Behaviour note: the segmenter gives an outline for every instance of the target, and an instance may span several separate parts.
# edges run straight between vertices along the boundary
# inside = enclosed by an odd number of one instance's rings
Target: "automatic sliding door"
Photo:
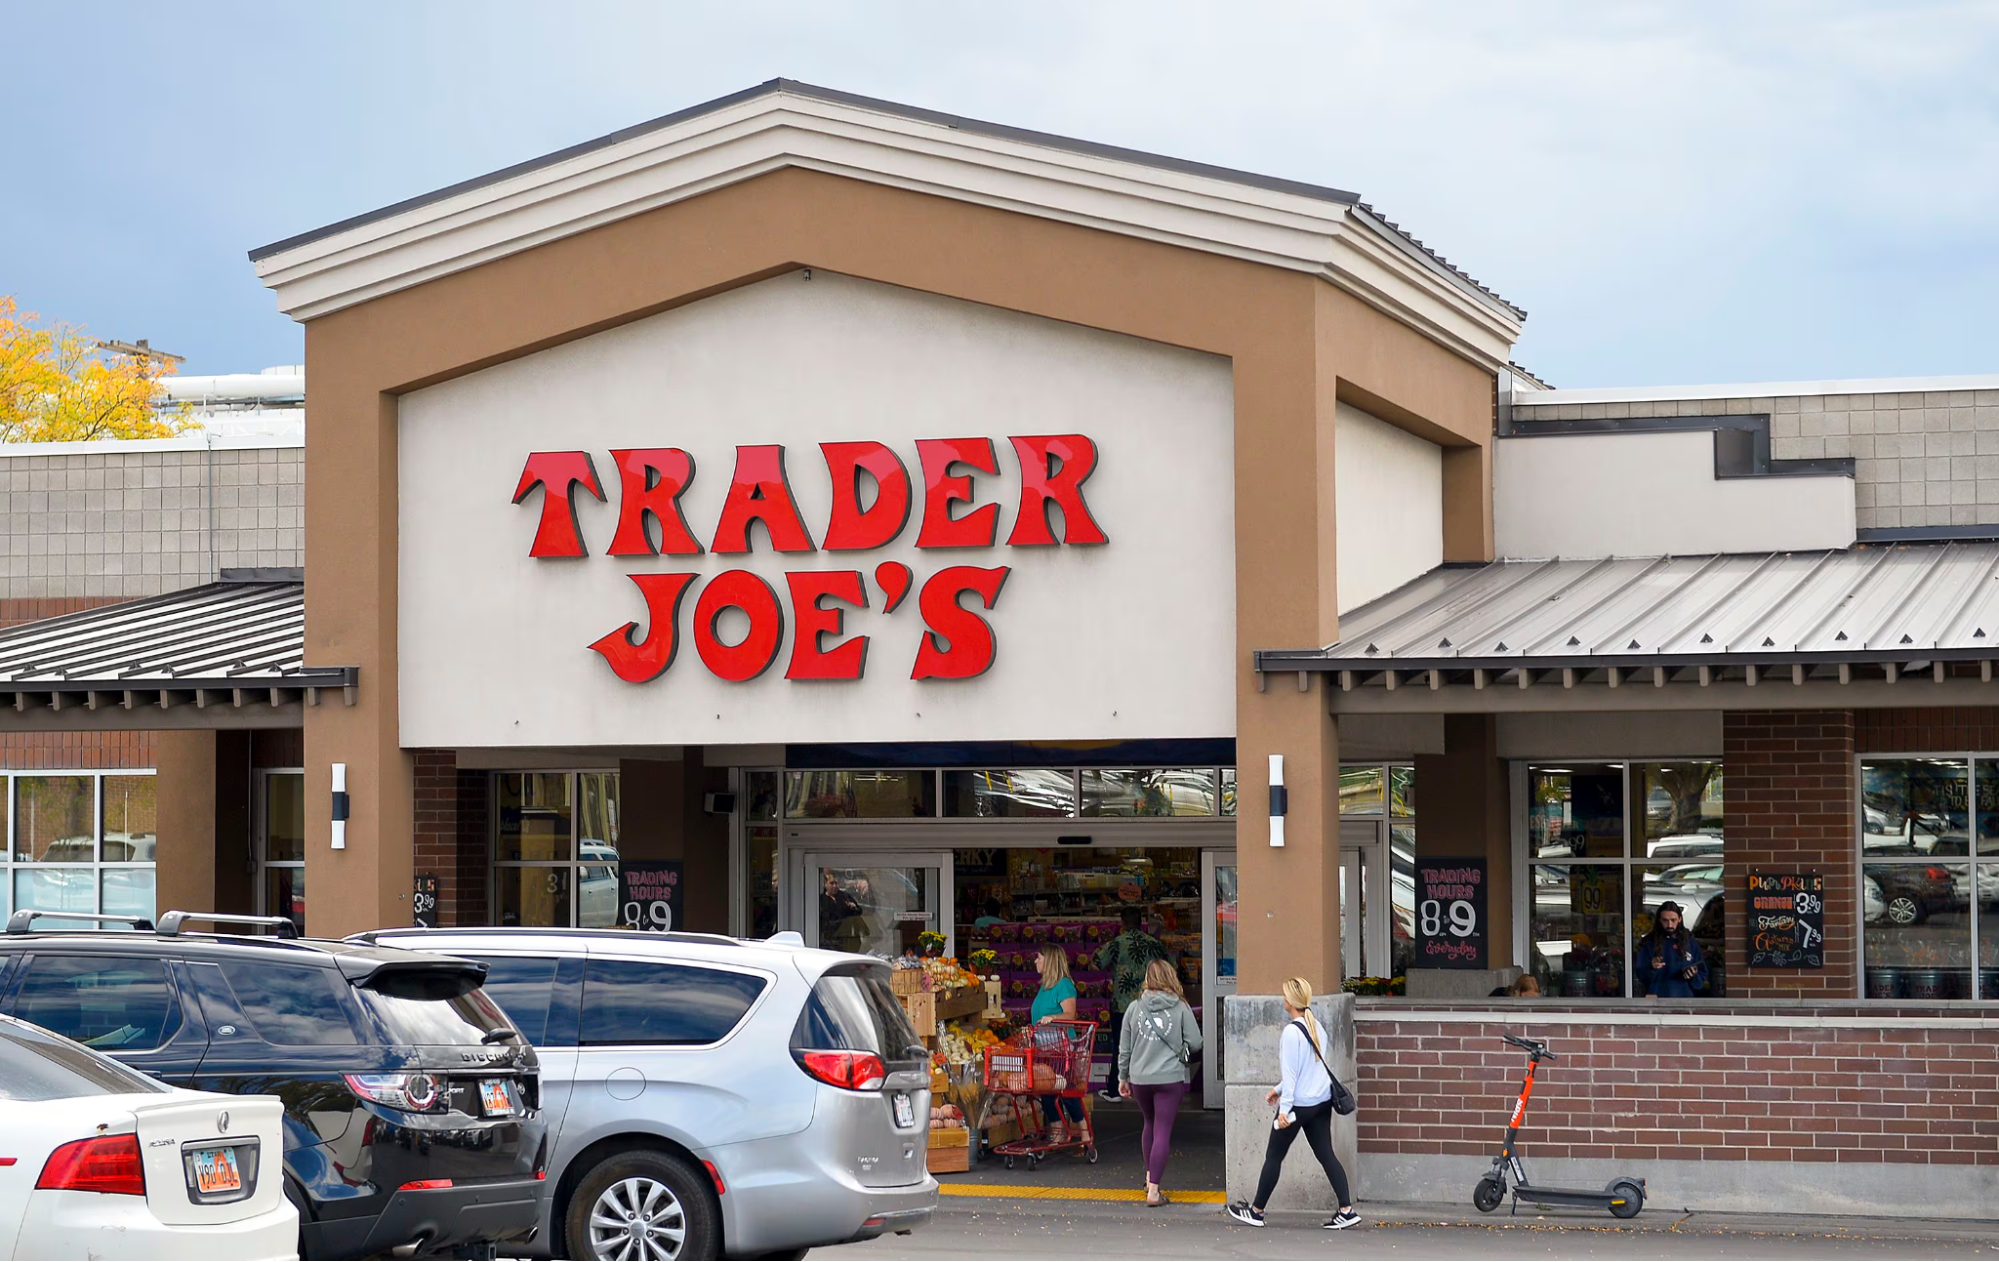
[[[815,851],[800,854],[799,872],[803,890],[814,891],[802,917],[806,945],[861,954],[892,956],[919,951],[919,934],[938,932],[946,937],[945,954],[955,954],[951,907],[952,861],[949,852],[908,853]]]

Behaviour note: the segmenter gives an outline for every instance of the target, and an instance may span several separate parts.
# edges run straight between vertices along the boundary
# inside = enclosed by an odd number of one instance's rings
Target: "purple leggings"
[[[1141,1152],[1144,1158],[1148,1182],[1161,1185],[1169,1154],[1173,1128],[1182,1101],[1190,1089],[1190,1084],[1182,1082],[1161,1084],[1131,1084],[1131,1090],[1142,1112]]]

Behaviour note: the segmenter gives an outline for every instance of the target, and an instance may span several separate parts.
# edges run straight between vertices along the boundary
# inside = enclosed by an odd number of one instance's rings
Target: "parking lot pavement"
[[[1359,1206],[1366,1224],[1334,1239],[1316,1217],[1273,1217],[1262,1231],[1235,1224],[1212,1205],[1175,1205],[1156,1210],[1078,1201],[987,1203],[953,1197],[943,1203],[931,1225],[913,1235],[813,1251],[810,1257],[852,1262],[868,1259],[971,1259],[1067,1257],[1285,1259],[1336,1256],[1460,1258],[1706,1259],[1999,1257],[1999,1224],[1649,1212],[1634,1223],[1616,1223],[1602,1215],[1465,1218],[1459,1206]]]

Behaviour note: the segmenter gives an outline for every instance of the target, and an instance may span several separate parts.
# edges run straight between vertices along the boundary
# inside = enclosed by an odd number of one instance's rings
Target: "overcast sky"
[[[253,277],[247,249],[781,75],[957,114],[1350,189],[1531,314],[1514,358],[1560,386],[1999,372],[1999,2],[1843,4],[1146,3],[1128,4],[603,3],[61,4],[7,5],[7,72],[0,80],[0,288],[34,311],[187,354],[189,373],[244,371],[300,359],[303,335]]]

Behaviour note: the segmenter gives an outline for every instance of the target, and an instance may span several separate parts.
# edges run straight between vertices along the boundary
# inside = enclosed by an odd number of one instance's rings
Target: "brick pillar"
[[[1857,967],[1861,931],[1856,850],[1855,719],[1849,711],[1749,711],[1723,714],[1725,875],[1727,895],[1727,993],[1730,998],[1851,997],[1859,995]],[[1747,969],[1746,877],[1751,871],[1817,873],[1825,876],[1827,946],[1824,969]]]
[[[457,806],[457,853],[456,878],[453,883],[454,908],[452,917],[442,923],[461,926],[484,926],[493,923],[489,903],[489,867],[491,840],[491,775],[487,771],[459,769],[456,776]]]
[[[428,874],[437,877],[438,925],[457,925],[457,906],[460,890],[458,854],[458,775],[454,750],[417,750],[413,752],[413,872],[418,875]],[[405,899],[405,924],[411,920]]]

